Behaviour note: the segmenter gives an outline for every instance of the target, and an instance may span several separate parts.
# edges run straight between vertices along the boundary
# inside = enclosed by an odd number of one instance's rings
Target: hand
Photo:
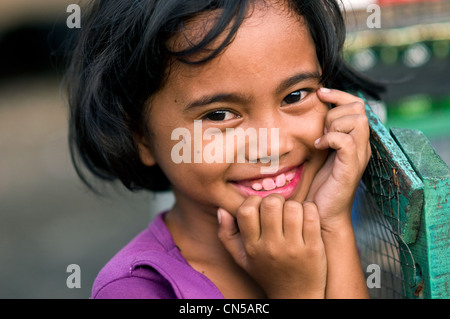
[[[313,180],[307,199],[316,203],[320,215],[322,229],[332,228],[338,224],[335,223],[344,220],[348,225],[351,209],[357,188],[371,155],[371,150],[369,140],[370,135],[368,121],[365,111],[365,105],[363,100],[348,93],[337,90],[320,89],[316,92],[321,102],[335,104],[335,108],[329,110],[326,116],[324,134],[315,144],[316,148],[322,150],[331,149],[336,151],[331,152],[326,161]]]
[[[245,200],[236,213],[236,219],[229,213],[222,209],[218,210],[218,215],[220,223],[219,236],[223,244],[238,265],[246,271],[262,288],[269,298],[324,298],[326,282],[327,268],[325,251],[321,236],[319,217],[316,205],[311,202],[300,203],[292,200],[287,201],[280,195],[274,194],[263,198],[256,196],[250,196]]]

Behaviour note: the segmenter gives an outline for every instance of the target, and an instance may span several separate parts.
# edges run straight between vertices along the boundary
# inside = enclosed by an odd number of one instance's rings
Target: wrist
[[[332,223],[326,224],[322,227],[321,231],[322,239],[326,249],[327,253],[327,259],[335,255],[340,256],[343,249],[349,253],[353,251],[357,251],[356,239],[354,233],[354,231],[351,219],[350,218],[347,220],[336,220]]]
[[[327,225],[325,229],[322,229],[322,237],[325,247],[327,259],[327,278],[326,299],[341,298],[349,299],[358,298],[368,298],[368,293],[365,279],[361,264],[360,257],[350,217],[348,221],[337,222]]]
[[[342,214],[342,216],[338,216],[321,220],[321,233],[325,240],[328,237],[337,237],[335,236],[341,237],[349,234],[353,236],[353,227],[351,218],[350,214]]]

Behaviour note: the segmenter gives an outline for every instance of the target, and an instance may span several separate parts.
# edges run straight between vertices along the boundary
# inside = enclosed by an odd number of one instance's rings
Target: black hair
[[[170,189],[170,184],[158,165],[148,167],[141,162],[135,136],[147,134],[145,102],[164,85],[166,71],[173,58],[187,63],[200,64],[209,61],[222,52],[231,41],[247,15],[252,2],[263,0],[99,0],[91,2],[82,21],[82,28],[73,50],[67,72],[68,95],[70,108],[69,143],[73,163],[79,176],[91,189],[95,190],[87,178],[82,165],[95,176],[108,181],[120,180],[129,190],[163,191]],[[322,83],[327,87],[339,89],[360,91],[375,98],[384,90],[383,86],[368,79],[352,70],[343,59],[342,54],[346,31],[343,16],[337,0],[285,0],[296,14],[303,17],[308,26],[316,47],[317,56],[322,69]],[[177,52],[168,47],[168,40],[181,31],[188,21],[201,13],[209,12],[220,9],[213,26],[202,39],[189,47]],[[225,32],[226,36],[220,44],[211,50],[211,43]],[[190,59],[201,51],[201,60]]]

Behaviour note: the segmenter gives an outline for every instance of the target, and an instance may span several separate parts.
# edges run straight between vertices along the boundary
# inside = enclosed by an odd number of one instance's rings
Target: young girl
[[[81,178],[89,184],[79,164],[79,159],[95,175],[106,180],[119,180],[131,190],[173,190],[176,202],[169,211],[162,213],[103,268],[93,285],[92,298],[365,298],[368,294],[355,243],[350,214],[356,189],[370,157],[369,130],[363,101],[347,91],[361,91],[375,97],[382,88],[352,71],[341,58],[345,29],[339,6],[334,0],[126,0],[104,1],[93,2],[89,14],[83,21],[82,33],[75,49],[69,73],[71,117],[70,136],[72,155]],[[260,142],[256,150],[252,149],[250,135],[245,135],[239,145],[239,132],[251,132],[256,131]],[[275,163],[276,170],[269,172],[263,169]],[[277,134],[260,137],[274,128]],[[238,161],[238,154],[244,155],[245,161]]]

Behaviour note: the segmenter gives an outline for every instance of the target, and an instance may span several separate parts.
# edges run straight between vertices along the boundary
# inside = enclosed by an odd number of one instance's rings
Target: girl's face
[[[250,16],[245,20],[231,44],[217,57],[205,64],[191,65],[174,61],[163,88],[150,98],[148,124],[153,138],[140,144],[141,158],[146,165],[158,164],[171,182],[178,208],[189,210],[200,209],[215,215],[219,206],[234,214],[246,197],[253,195],[266,196],[272,193],[279,193],[287,199],[305,200],[315,174],[326,160],[327,152],[315,150],[314,141],[323,135],[325,116],[329,108],[317,98],[315,91],[321,87],[319,80],[321,70],[316,55],[314,43],[305,24],[286,8],[279,6],[256,6]],[[186,37],[192,41],[199,37],[199,32],[204,32],[205,20],[200,18],[188,23],[186,34],[173,38],[172,46],[187,45]],[[278,169],[269,174],[262,167]],[[250,151],[252,145],[257,145],[256,154]]]

